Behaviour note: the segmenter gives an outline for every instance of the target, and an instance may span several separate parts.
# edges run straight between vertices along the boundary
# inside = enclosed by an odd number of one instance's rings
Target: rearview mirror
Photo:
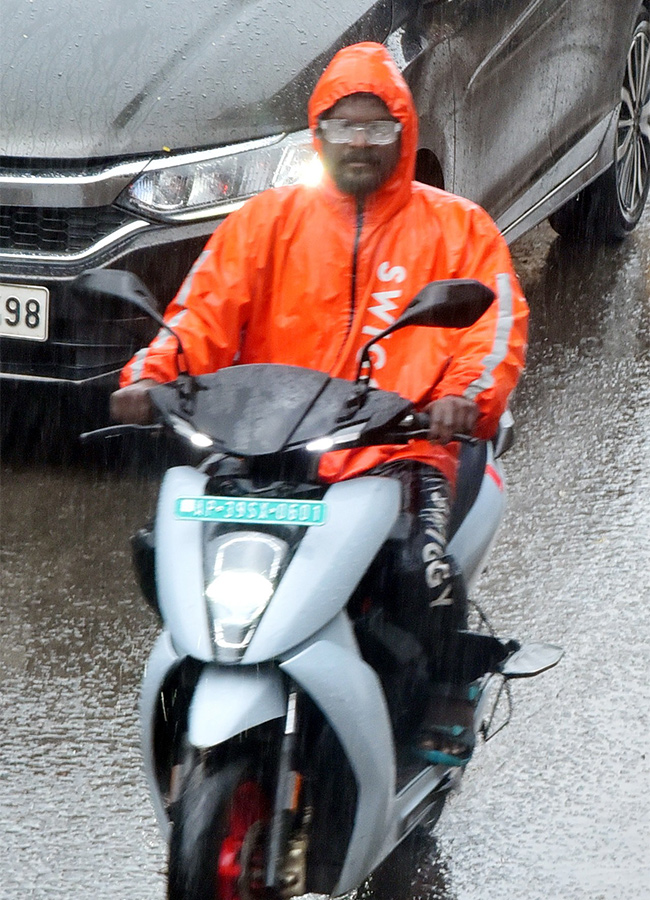
[[[411,301],[404,311],[385,333],[410,325],[420,325],[451,328],[462,328],[469,327],[483,315],[495,298],[494,292],[483,283],[472,279],[452,279],[443,281],[431,282],[423,287]]]
[[[183,347],[179,337],[158,312],[156,300],[141,280],[133,273],[126,270],[96,268],[85,271],[74,280],[71,287],[74,294],[80,298],[85,305],[99,303],[104,311],[107,303],[131,305],[143,312],[174,337],[177,343],[179,357],[183,356]]]
[[[135,307],[148,315],[160,324],[164,324],[158,311],[156,301],[144,284],[134,273],[125,270],[98,268],[85,271],[72,282],[72,291],[86,304],[100,303],[104,309],[106,304],[111,302],[121,305],[125,303]]]
[[[529,642],[522,645],[501,663],[497,670],[507,679],[532,677],[556,666],[563,656],[563,650],[559,646],[538,642]]]
[[[465,328],[470,326],[480,318],[493,302],[495,294],[488,286],[476,280],[470,279],[452,279],[427,283],[416,295],[395,322],[374,337],[362,349],[357,376],[358,381],[364,365],[369,363],[369,350],[375,343],[397,330],[412,325],[449,328]]]

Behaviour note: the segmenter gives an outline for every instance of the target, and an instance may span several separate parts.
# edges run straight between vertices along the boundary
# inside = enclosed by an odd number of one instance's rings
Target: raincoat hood
[[[388,179],[370,198],[372,203],[388,204],[392,211],[408,201],[415,170],[415,160],[418,141],[418,117],[409,87],[385,47],[376,42],[362,42],[342,49],[333,58],[316,85],[308,105],[309,125],[314,135],[314,144],[319,154],[322,154],[322,144],[315,132],[320,116],[330,109],[341,99],[354,93],[371,93],[380,98],[386,105],[392,116],[402,124],[400,156],[397,166]],[[326,188],[339,192],[330,178],[326,175]]]

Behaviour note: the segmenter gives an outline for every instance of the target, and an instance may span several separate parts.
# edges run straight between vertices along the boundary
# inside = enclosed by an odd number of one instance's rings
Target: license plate
[[[0,336],[46,342],[48,335],[49,291],[43,287],[27,285],[0,284]]]
[[[285,524],[305,526],[319,526],[325,524],[327,504],[323,501],[304,501],[266,498],[262,499],[239,498],[211,496],[177,498],[175,506],[175,516],[180,519],[225,522],[233,522],[267,524]]]

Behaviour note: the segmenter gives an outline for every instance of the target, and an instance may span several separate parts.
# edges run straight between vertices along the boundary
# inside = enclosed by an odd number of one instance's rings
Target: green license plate
[[[305,526],[320,526],[326,522],[326,503],[322,501],[305,501],[265,498],[261,499],[239,498],[211,496],[177,498],[175,506],[175,515],[178,519],[208,521],[271,524],[285,524]]]

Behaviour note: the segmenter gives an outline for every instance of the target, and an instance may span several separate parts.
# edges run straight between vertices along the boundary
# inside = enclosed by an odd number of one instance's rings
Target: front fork
[[[294,768],[299,724],[300,690],[292,683],[289,689],[284,729],[280,745],[273,812],[270,820],[267,845],[265,886],[269,889],[277,888],[282,898],[300,897],[306,893],[306,860],[309,836],[308,831],[311,818],[311,808],[304,806],[299,821],[296,817],[301,806],[302,774]]]
[[[287,812],[294,812],[295,795],[299,785],[299,774],[292,769],[295,752],[297,729],[297,714],[298,692],[293,686],[289,691],[283,736],[281,741],[276,779],[276,787],[273,812],[269,828],[265,885],[268,889],[276,886],[281,860],[281,850],[287,830]]]

